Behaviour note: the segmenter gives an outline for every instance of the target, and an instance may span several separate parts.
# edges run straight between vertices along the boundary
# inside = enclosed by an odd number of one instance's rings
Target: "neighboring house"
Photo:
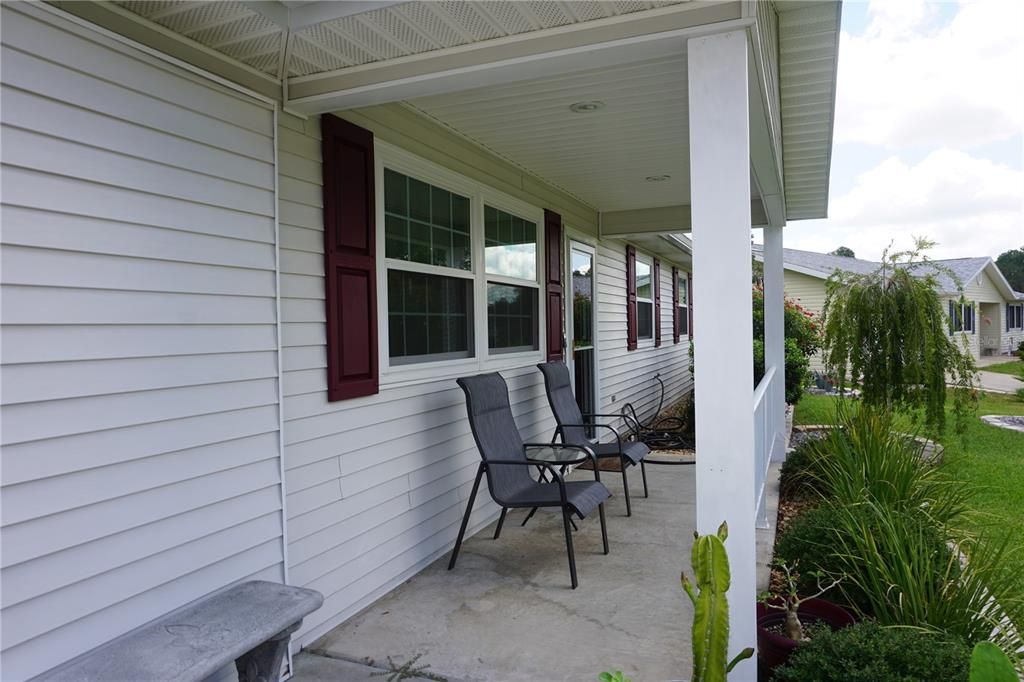
[[[950,333],[963,333],[971,353],[976,357],[1012,353],[1024,339],[1024,295],[1013,290],[991,257],[974,257],[931,261],[938,267],[919,266],[914,272],[935,275],[943,302],[950,318]],[[864,274],[877,270],[880,264],[876,262],[794,249],[784,249],[785,294],[818,316],[823,311],[825,300],[825,282],[837,269]],[[823,366],[820,354],[812,358],[812,369],[821,370]],[[755,258],[762,259],[760,245],[754,245]]]
[[[840,10],[839,3],[170,2],[3,2],[2,574],[2,679],[28,679],[192,600],[239,580],[261,578],[315,588],[326,598],[293,640],[305,646],[451,549],[479,461],[455,377],[493,370],[507,377],[517,424],[528,441],[550,438],[554,425],[536,363],[565,357],[585,407],[611,413],[630,401],[644,414],[656,405],[654,374],[667,380],[669,402],[697,391],[697,528],[708,533],[728,519],[733,567],[732,650],[754,645],[754,524],[764,517],[765,475],[784,433],[781,230],[786,221],[826,216]],[[766,376],[754,392],[750,354],[750,304],[750,227],[764,227],[769,244],[766,272]],[[495,520],[497,507],[482,495],[471,532]],[[691,379],[689,345],[694,328],[702,335],[695,378]]]

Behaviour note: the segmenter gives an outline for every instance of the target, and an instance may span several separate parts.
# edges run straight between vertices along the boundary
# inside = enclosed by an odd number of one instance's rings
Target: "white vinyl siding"
[[[684,334],[679,344],[672,343],[672,263],[661,258],[660,279],[662,309],[661,316],[662,346],[655,348],[652,342],[640,343],[636,350],[627,351],[625,245],[611,240],[599,243],[597,251],[597,341],[598,345],[600,398],[599,413],[619,413],[626,403],[631,403],[642,419],[651,417],[657,406],[660,388],[653,375],[660,374],[666,385],[665,408],[692,391],[692,376],[690,371],[689,338]],[[650,262],[653,258],[638,248],[637,258]]]
[[[3,678],[13,680],[31,677],[211,591],[245,578],[284,579],[277,395],[274,216],[273,111],[266,106],[28,5],[3,5],[2,222],[3,392],[2,584]]]
[[[330,403],[326,401],[323,247],[320,178],[319,119],[303,120],[284,114],[280,122],[281,259],[284,380],[285,452],[291,582],[323,592],[325,605],[307,618],[295,641],[305,646],[452,548],[479,459],[466,417],[463,394],[451,376],[382,384],[380,394]],[[513,414],[526,440],[549,439],[554,426],[534,356],[501,369],[510,387]],[[474,531],[492,521],[498,509],[483,492],[469,530]]]

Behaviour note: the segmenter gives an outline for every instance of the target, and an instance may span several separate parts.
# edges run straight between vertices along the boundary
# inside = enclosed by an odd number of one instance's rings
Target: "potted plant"
[[[813,632],[812,626],[825,626],[835,631],[856,622],[851,614],[839,606],[820,598],[823,594],[837,585],[842,578],[836,579],[826,586],[822,586],[819,574],[818,590],[814,595],[803,597],[798,596],[797,589],[798,576],[793,567],[783,563],[778,565],[784,583],[778,595],[769,592],[763,593],[757,607],[758,648],[766,668],[771,670],[785,663],[792,652],[803,642],[808,641]]]

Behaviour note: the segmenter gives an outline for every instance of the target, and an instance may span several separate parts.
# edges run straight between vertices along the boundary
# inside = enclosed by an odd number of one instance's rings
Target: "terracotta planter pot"
[[[784,622],[785,613],[759,602],[757,606],[758,644],[758,652],[766,668],[772,670],[786,662],[792,652],[801,644],[782,635],[771,632],[765,628]],[[843,608],[825,600],[814,598],[803,602],[798,609],[798,615],[805,626],[812,623],[826,623],[833,631],[856,623],[854,617]],[[780,605],[782,600],[772,600]]]

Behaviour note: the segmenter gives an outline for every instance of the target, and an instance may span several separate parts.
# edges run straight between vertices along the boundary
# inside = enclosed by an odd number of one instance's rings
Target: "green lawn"
[[[1011,375],[1019,377],[1024,369],[1024,362],[1018,359],[1006,362],[977,368],[983,371],[990,372],[994,372]]]
[[[965,448],[958,436],[950,431],[938,439],[946,447],[943,468],[978,489],[972,504],[979,513],[970,523],[973,530],[981,531],[988,527],[1001,528],[1016,528],[1019,540],[1024,540],[1024,433],[1009,430],[989,425],[974,416],[968,429]],[[795,424],[826,424],[832,421],[834,399],[826,396],[805,395],[796,407],[794,418]],[[1024,415],[1024,403],[1014,396],[995,394],[983,394],[979,402],[978,415]],[[948,423],[953,424],[951,400],[947,403]]]

